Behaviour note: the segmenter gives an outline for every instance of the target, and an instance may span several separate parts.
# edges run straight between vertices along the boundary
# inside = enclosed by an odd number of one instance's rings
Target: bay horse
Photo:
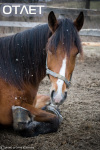
[[[42,109],[50,100],[53,105],[58,105],[62,104],[67,97],[67,88],[69,87],[71,78],[75,65],[75,60],[78,53],[82,54],[82,49],[81,42],[79,37],[78,32],[83,26],[84,18],[83,12],[82,11],[74,22],[67,18],[63,19],[57,19],[53,11],[51,11],[48,16],[48,24],[39,25],[31,29],[18,33],[14,35],[0,38],[0,124],[5,125],[13,125],[15,121],[18,124],[13,127],[18,130],[22,134],[23,133],[27,136],[31,136],[53,132],[57,132],[59,125],[59,118],[56,114],[46,111]],[[41,81],[46,75],[46,72],[51,80],[52,86],[50,91],[51,95],[50,96],[40,95],[37,94],[38,88]],[[23,122],[17,121],[16,115],[20,115],[21,111],[18,110],[22,109],[22,114],[25,114],[23,118]],[[16,114],[14,119],[14,113]]]

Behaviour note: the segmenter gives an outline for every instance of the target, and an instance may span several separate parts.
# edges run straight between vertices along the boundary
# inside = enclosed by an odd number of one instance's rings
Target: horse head
[[[74,22],[66,18],[64,19],[59,19],[57,20],[55,15],[52,10],[48,16],[48,24],[50,29],[52,33],[52,36],[49,38],[46,49],[47,49],[47,55],[46,70],[49,77],[52,85],[51,88],[51,102],[56,105],[58,105],[62,104],[67,97],[67,89],[69,88],[71,81],[72,74],[75,66],[75,62],[77,54],[80,53],[82,56],[82,49],[81,42],[79,37],[78,32],[82,27],[83,26],[84,18],[83,12],[82,11]]]

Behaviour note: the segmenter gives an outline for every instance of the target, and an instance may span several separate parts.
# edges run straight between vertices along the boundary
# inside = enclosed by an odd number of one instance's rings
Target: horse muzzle
[[[67,96],[67,92],[65,92],[61,94],[60,94],[57,92],[53,90],[51,93],[51,103],[55,105],[59,105],[58,106],[62,104],[64,104],[62,103],[66,100]]]

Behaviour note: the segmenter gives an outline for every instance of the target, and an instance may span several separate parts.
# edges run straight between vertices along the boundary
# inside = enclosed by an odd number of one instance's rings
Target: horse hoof
[[[63,120],[63,118],[59,111],[55,105],[53,105],[51,104],[47,106],[46,110],[50,112],[55,114],[59,119],[59,122],[60,124]]]
[[[22,107],[18,106],[12,106],[13,121],[13,126],[15,130],[22,130],[28,127],[27,126],[27,125],[34,120],[34,116],[32,116],[30,112],[26,109]]]

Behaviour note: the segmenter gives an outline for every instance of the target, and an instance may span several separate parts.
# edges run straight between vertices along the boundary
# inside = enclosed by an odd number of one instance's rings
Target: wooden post
[[[90,9],[90,0],[86,0],[86,4],[85,8],[88,9]]]

